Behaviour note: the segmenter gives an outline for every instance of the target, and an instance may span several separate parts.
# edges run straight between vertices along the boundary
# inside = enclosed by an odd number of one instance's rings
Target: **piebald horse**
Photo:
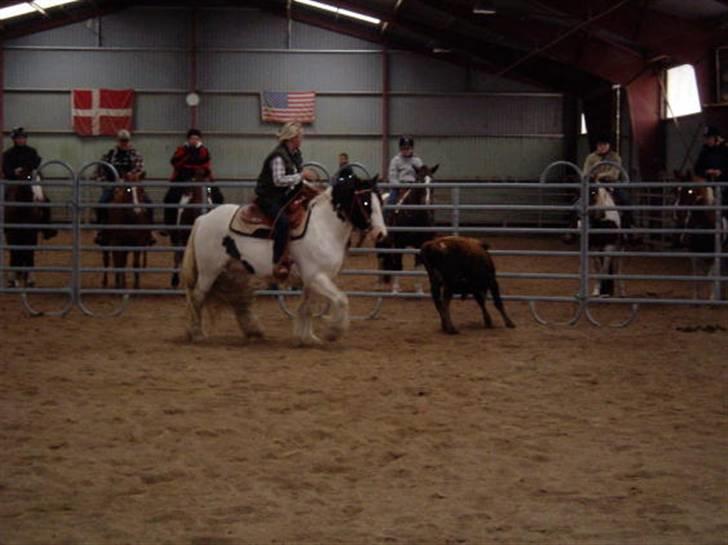
[[[617,210],[600,209],[589,211],[590,227],[594,229],[607,229],[614,230],[614,232],[597,233],[589,235],[589,250],[600,252],[615,252],[623,249],[622,238],[619,232],[621,228],[621,217]],[[621,275],[621,258],[617,256],[594,256],[592,260],[592,268],[596,274],[605,275]],[[592,292],[592,296],[609,296],[614,295],[615,285],[619,296],[625,296],[624,282],[620,279],[603,278],[597,280]],[[616,206],[611,192],[606,187],[601,187],[597,184],[590,189],[590,206],[595,206],[608,208]]]
[[[324,298],[329,304],[330,314],[324,317],[329,326],[325,336],[327,340],[336,340],[348,329],[349,321],[348,299],[335,285],[334,280],[343,264],[353,229],[368,233],[375,241],[387,235],[382,212],[382,202],[377,186],[377,179],[363,180],[352,177],[321,193],[310,202],[306,229],[300,238],[290,241],[289,254],[295,263],[295,270],[303,285],[303,296],[295,318],[294,335],[302,346],[320,344],[321,340],[313,332],[312,300],[316,295]],[[202,319],[203,307],[210,302],[223,300],[232,306],[241,330],[246,337],[263,337],[262,329],[251,308],[253,290],[251,283],[252,277],[271,278],[273,268],[272,257],[273,243],[270,239],[239,235],[229,229],[231,222],[239,207],[235,205],[221,205],[195,221],[184,255],[182,269],[182,282],[185,289],[189,315],[188,336],[193,341],[203,338]]]

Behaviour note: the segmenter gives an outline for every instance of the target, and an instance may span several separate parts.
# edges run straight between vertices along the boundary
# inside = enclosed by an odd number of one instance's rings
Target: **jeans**
[[[279,202],[258,198],[258,204],[262,211],[269,217],[276,220],[273,227],[274,240],[273,257],[273,264],[278,263],[282,257],[288,241],[290,226],[289,219],[283,208],[287,205],[287,201]]]

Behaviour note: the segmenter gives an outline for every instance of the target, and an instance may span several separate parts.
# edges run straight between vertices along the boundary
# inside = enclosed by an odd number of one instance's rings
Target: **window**
[[[702,112],[699,96],[697,83],[693,66],[687,64],[672,68],[667,70],[667,76],[665,104],[665,114],[666,118],[673,118]]]

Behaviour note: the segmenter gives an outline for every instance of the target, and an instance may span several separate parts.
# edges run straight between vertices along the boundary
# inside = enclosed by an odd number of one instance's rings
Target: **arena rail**
[[[634,321],[641,305],[727,305],[728,301],[721,300],[721,284],[728,280],[721,272],[722,261],[728,257],[723,248],[725,233],[721,218],[724,208],[720,203],[721,192],[727,183],[707,182],[716,192],[716,206],[678,206],[674,204],[600,207],[588,202],[591,188],[590,173],[583,173],[572,163],[557,160],[544,170],[539,182],[431,182],[432,190],[445,190],[450,202],[424,205],[386,205],[385,209],[419,209],[449,212],[449,224],[439,224],[432,227],[392,227],[391,231],[415,231],[460,235],[556,236],[571,233],[579,238],[578,250],[492,249],[492,256],[529,257],[571,257],[579,264],[576,272],[500,271],[497,276],[502,279],[572,281],[579,287],[574,294],[555,294],[534,293],[505,295],[504,300],[525,302],[535,320],[542,325],[574,325],[584,317],[595,326],[625,327]],[[92,195],[111,183],[83,177],[95,167],[106,167],[112,172],[116,183],[121,183],[113,166],[102,162],[87,163],[76,172],[62,161],[51,161],[41,166],[40,172],[52,166],[61,167],[68,175],[69,181],[37,180],[38,185],[63,189],[68,194],[68,198],[42,205],[68,211],[70,221],[43,226],[71,232],[71,244],[42,244],[19,246],[0,241],[0,293],[19,294],[29,315],[65,315],[75,306],[89,316],[117,316],[126,310],[131,295],[160,295],[181,294],[182,290],[169,288],[125,289],[89,287],[84,281],[84,275],[106,272],[174,273],[179,271],[174,267],[107,268],[96,266],[85,266],[83,256],[89,252],[99,253],[99,247],[84,243],[84,232],[99,229],[89,218],[91,210],[106,207],[180,208],[178,204],[148,204],[100,205]],[[698,253],[681,251],[591,250],[588,242],[591,235],[614,233],[613,230],[592,228],[589,219],[590,213],[599,210],[672,212],[709,210],[716,212],[716,224],[710,229],[685,229],[677,227],[633,227],[619,232],[630,235],[657,234],[669,235],[712,234],[715,241],[713,253]],[[714,275],[601,273],[590,270],[590,259],[608,257],[712,259]],[[621,281],[686,282],[711,282],[711,297],[707,299],[631,296],[606,298],[590,293],[589,283],[601,280]],[[461,212],[518,211],[575,214],[580,220],[578,227],[473,225],[463,224]],[[534,190],[568,190],[581,198],[569,204],[492,204],[463,202],[463,193],[477,189],[507,191]],[[5,264],[5,251],[17,249],[51,252],[65,252],[71,255],[71,266],[12,267]],[[24,271],[42,273],[66,273],[69,281],[60,287],[8,287],[5,275]],[[373,289],[346,291],[349,297],[373,298],[373,308],[358,319],[375,319],[388,299],[422,299],[430,296],[422,292],[392,292]],[[628,305],[629,313],[624,320],[604,324],[593,315],[594,305]],[[30,296],[35,295],[60,294],[68,296],[64,306],[58,311],[41,311],[30,304]],[[686,182],[630,182],[623,170],[624,182],[602,183],[606,187],[622,187],[664,190],[684,186]],[[542,303],[565,303],[574,305],[573,315],[563,321],[547,320],[538,306]],[[347,268],[341,271],[342,276],[375,277],[387,272],[404,277],[426,277],[422,270],[392,271]],[[103,313],[91,308],[85,296],[110,295],[121,297],[111,311]],[[263,296],[275,296],[283,312],[293,315],[287,304],[287,298],[300,295],[298,290],[265,289],[256,293]],[[350,255],[381,253],[417,254],[417,249],[397,249],[351,248]],[[549,181],[549,173],[560,168],[572,169],[578,181]],[[0,226],[5,230],[5,187],[19,182],[0,180]],[[214,182],[218,187],[253,190],[255,181],[220,181]],[[145,251],[151,253],[180,253],[183,248],[166,245],[146,247]],[[321,183],[326,183],[331,179],[325,167],[318,163],[308,163],[309,167],[322,174]],[[170,182],[163,180],[144,180],[144,188],[167,188]],[[160,229],[160,224],[117,226],[121,229]],[[133,246],[106,246],[105,250],[139,250]],[[13,228],[38,229],[40,224],[13,224]],[[408,184],[381,184],[382,189],[408,186]],[[207,204],[186,204],[186,208],[210,208]],[[165,230],[190,229],[184,226],[164,226]],[[364,165],[354,164],[368,175]]]

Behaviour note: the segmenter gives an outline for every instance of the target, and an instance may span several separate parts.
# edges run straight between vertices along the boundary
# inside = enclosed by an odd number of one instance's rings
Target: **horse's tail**
[[[197,226],[197,222],[195,222],[190,233],[183,257],[181,273],[182,273],[182,283],[184,287],[188,292],[194,289],[197,282],[198,274],[195,249],[195,235]]]

